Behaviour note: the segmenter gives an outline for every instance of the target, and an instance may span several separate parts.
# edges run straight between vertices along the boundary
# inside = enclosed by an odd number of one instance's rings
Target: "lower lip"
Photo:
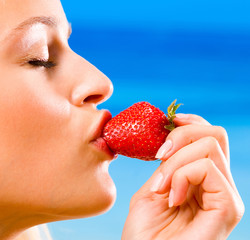
[[[118,156],[113,152],[111,151],[106,142],[102,137],[99,137],[99,138],[93,141],[92,144],[101,151],[105,153],[109,156],[113,158],[115,158]]]

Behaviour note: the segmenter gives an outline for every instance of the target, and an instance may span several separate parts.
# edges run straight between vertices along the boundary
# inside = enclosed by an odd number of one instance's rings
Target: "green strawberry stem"
[[[174,129],[175,129],[175,125],[173,121],[176,116],[175,115],[177,109],[182,105],[184,104],[177,104],[176,106],[176,100],[177,102],[176,98],[170,105],[167,110],[168,110],[168,114],[167,116],[169,123],[169,124],[165,126],[165,128],[171,131]]]

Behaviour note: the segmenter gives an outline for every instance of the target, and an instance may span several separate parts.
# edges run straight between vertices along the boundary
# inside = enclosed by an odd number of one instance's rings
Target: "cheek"
[[[91,215],[108,209],[113,204],[115,197],[115,187],[108,173],[108,162],[100,161],[103,157],[90,149],[87,143],[87,133],[84,137],[84,131],[89,128],[95,116],[90,113],[94,111],[86,112],[73,110],[68,100],[56,93],[46,80],[42,79],[35,79],[23,74],[21,79],[8,77],[8,82],[0,80],[0,87],[2,91],[0,94],[0,162],[1,166],[0,171],[0,183],[5,182],[6,189],[8,199],[20,199],[32,206],[36,198],[36,206],[39,205],[51,209],[58,209],[59,213],[63,212],[68,216],[74,217]],[[11,76],[18,76],[17,72]]]
[[[5,141],[8,146],[18,145],[18,148],[26,150],[35,144],[41,143],[45,143],[54,135],[60,133],[60,129],[69,121],[70,113],[70,107],[66,100],[61,99],[44,83],[38,82],[40,79],[23,78],[30,82],[28,83],[17,78],[12,81],[8,79],[11,83],[1,84],[3,90],[0,95],[0,127],[1,137],[5,138]]]
[[[20,76],[20,73],[11,73],[12,79],[9,74],[5,74],[6,77],[0,79],[0,87],[1,91],[0,96],[0,162],[1,166],[0,171],[0,183],[3,194],[10,199],[24,199],[30,196],[30,192],[34,195],[38,194],[36,198],[42,197],[37,190],[42,186],[45,181],[51,183],[51,188],[47,188],[44,197],[50,195],[51,189],[55,188],[57,184],[56,179],[63,174],[67,180],[67,171],[66,160],[69,159],[69,155],[76,157],[77,153],[76,139],[72,141],[72,148],[69,142],[73,135],[70,125],[71,119],[70,105],[66,99],[57,95],[44,79],[32,78],[28,75],[22,74],[21,78],[16,76]]]
[[[13,170],[13,165],[7,163],[15,162],[15,167],[20,168],[24,171],[37,173],[41,176],[47,178],[64,174],[66,180],[69,167],[74,168],[74,162],[79,161],[79,155],[88,150],[86,144],[84,146],[82,138],[78,132],[81,132],[78,127],[87,128],[87,121],[80,124],[72,120],[77,119],[75,112],[72,114],[71,106],[68,100],[57,93],[46,79],[34,78],[27,74],[22,74],[22,76],[13,78],[8,77],[8,82],[0,80],[0,88],[3,90],[0,95],[0,157],[0,161],[7,165],[3,168],[7,172]],[[11,76],[20,76],[17,73]]]

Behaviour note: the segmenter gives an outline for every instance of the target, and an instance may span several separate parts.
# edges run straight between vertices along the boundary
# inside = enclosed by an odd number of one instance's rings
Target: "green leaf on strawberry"
[[[173,121],[176,116],[175,115],[177,109],[182,105],[184,105],[180,103],[180,104],[175,105],[177,100],[175,99],[170,105],[167,110],[168,110],[168,116],[167,114],[168,118],[169,124],[165,126],[165,128],[171,131],[175,128],[175,126],[174,121]]]

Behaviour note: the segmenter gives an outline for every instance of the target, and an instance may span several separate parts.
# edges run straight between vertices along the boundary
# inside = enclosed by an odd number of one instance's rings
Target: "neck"
[[[27,218],[22,217],[19,213],[7,215],[3,215],[1,212],[0,223],[0,239],[5,240],[13,240],[17,238],[20,234],[30,227],[31,227]],[[20,239],[24,239],[26,238],[22,238]]]
[[[32,231],[25,231],[28,229],[34,226],[42,224],[46,222],[50,222],[52,220],[47,218],[45,221],[45,218],[38,214],[34,215],[28,215],[26,211],[25,214],[20,211],[13,211],[7,213],[6,208],[4,211],[1,207],[0,210],[0,239],[3,240],[21,240],[38,239],[36,238],[30,238],[31,232]]]

